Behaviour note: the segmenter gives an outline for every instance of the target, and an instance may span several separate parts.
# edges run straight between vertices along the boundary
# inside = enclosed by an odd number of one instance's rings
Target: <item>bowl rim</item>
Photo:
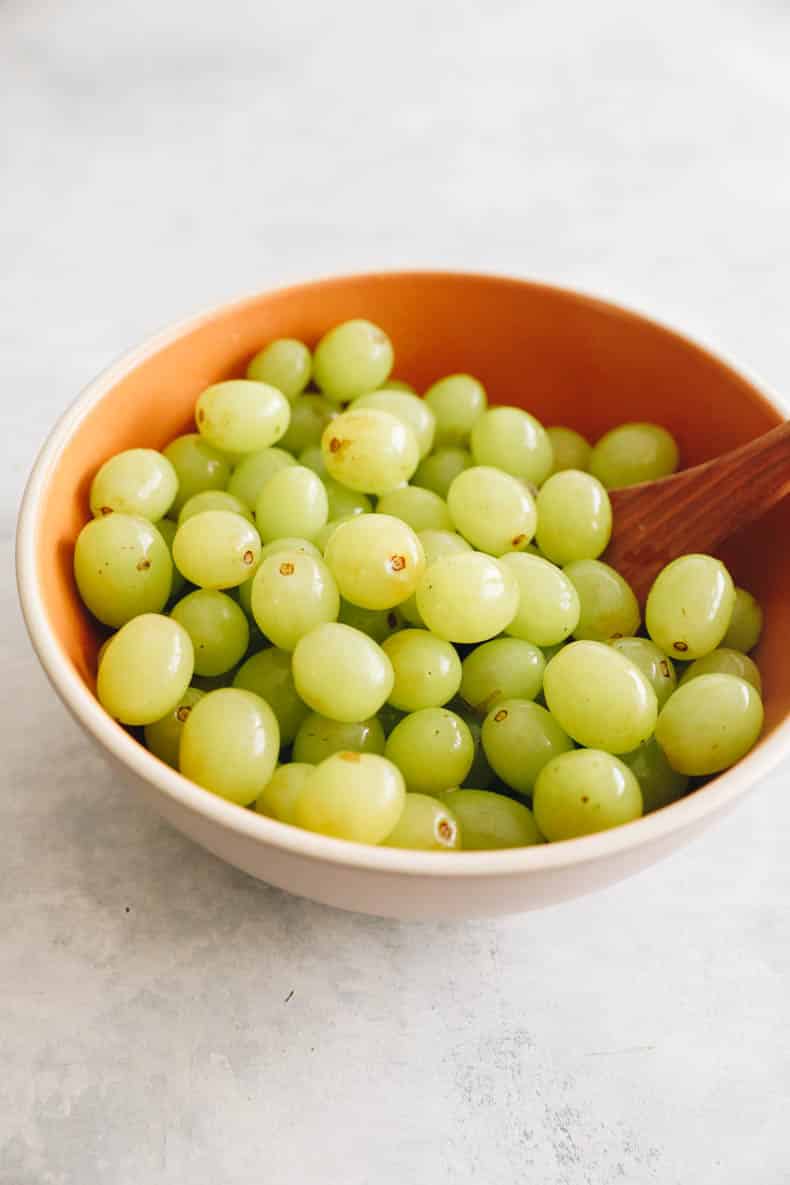
[[[16,530],[16,572],[19,597],[25,623],[35,652],[54,689],[78,723],[120,764],[190,813],[252,841],[283,850],[291,855],[334,865],[398,875],[455,878],[499,877],[560,869],[593,862],[654,844],[672,834],[682,832],[737,799],[777,765],[790,747],[790,717],[785,720],[747,756],[708,785],[659,810],[611,830],[569,840],[513,849],[453,853],[425,852],[358,844],[305,831],[236,805],[195,784],[155,757],[108,715],[78,675],[57,640],[47,618],[37,578],[37,526],[42,497],[53,468],[66,442],[85,416],[123,376],[169,344],[213,320],[242,310],[266,297],[345,282],[362,282],[385,275],[390,280],[424,279],[489,282],[509,286],[528,287],[601,308],[626,320],[637,320],[671,336],[748,382],[757,395],[783,416],[790,410],[781,398],[745,368],[736,365],[714,345],[703,344],[660,320],[599,296],[535,280],[486,272],[426,268],[331,275],[261,290],[205,309],[167,326],[113,361],[92,380],[57,420],[38,453],[24,491]]]

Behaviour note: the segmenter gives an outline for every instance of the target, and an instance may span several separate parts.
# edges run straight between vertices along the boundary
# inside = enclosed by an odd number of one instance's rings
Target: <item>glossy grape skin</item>
[[[183,775],[219,796],[243,806],[253,803],[270,780],[276,767],[280,744],[279,730],[276,718],[268,704],[252,692],[230,687],[208,692],[192,709],[182,731],[179,764]]]
[[[463,661],[460,694],[471,709],[481,715],[485,715],[494,707],[506,700],[513,699],[533,700],[541,690],[546,661],[541,650],[527,641],[510,637],[501,637],[476,647]]]
[[[680,682],[682,686],[692,679],[704,674],[730,674],[744,679],[754,687],[758,694],[762,694],[762,682],[760,672],[757,666],[749,656],[738,650],[720,647],[701,658],[690,663],[682,675]]]
[[[170,593],[170,599],[177,598],[181,594],[187,583],[172,561],[172,545],[177,529],[177,523],[170,519],[164,518],[157,521],[154,525],[164,540],[171,558],[172,574]]]
[[[762,633],[763,619],[762,608],[754,596],[744,588],[736,587],[734,603],[729,625],[722,641],[721,646],[747,654],[756,647]]]
[[[470,552],[454,555],[445,555],[435,560],[427,569],[417,588],[416,599],[417,608],[427,627],[438,636],[457,643],[473,643],[485,641],[506,629],[517,613],[519,594],[516,579],[508,569],[491,557],[478,552]]]
[[[594,476],[574,470],[566,470],[549,477],[537,495],[538,525],[536,535],[536,543],[541,552],[551,561],[562,566],[581,559],[596,559],[606,549],[611,535],[612,523],[611,504],[606,490]]]
[[[354,399],[383,385],[391,372],[394,359],[394,353],[391,341],[383,330],[369,321],[357,319],[345,322],[329,330],[321,339],[315,349],[313,360],[313,376],[317,385],[329,400],[339,403]]]
[[[291,762],[276,768],[271,778],[258,797],[255,803],[255,812],[289,824],[294,824],[296,803],[308,777],[313,773],[314,766],[310,764]]]
[[[651,736],[655,728],[658,711],[657,698],[650,683],[638,667],[610,646],[598,642],[585,640],[574,642],[562,648],[547,665],[544,675],[544,694],[547,706],[562,728],[581,745],[617,754],[629,752]]]
[[[445,499],[454,478],[473,464],[471,454],[465,449],[452,446],[446,446],[430,454],[421,461],[412,479],[412,485],[428,489]]]
[[[301,725],[310,714],[310,710],[298,696],[292,674],[290,653],[277,647],[271,647],[257,653],[246,660],[237,671],[233,680],[233,687],[253,692],[268,703],[278,721],[281,743],[286,746],[293,741]]]
[[[393,490],[411,478],[418,464],[419,454],[416,440],[410,428],[390,413],[367,408],[340,413],[326,428],[321,441],[326,467],[331,477],[353,490],[381,496]]]
[[[197,401],[195,416],[198,430],[212,447],[233,454],[253,453],[275,444],[287,431],[291,415],[289,402],[278,389],[263,383],[246,380],[230,380],[212,385],[202,392]]]
[[[294,821],[303,828],[329,836],[361,843],[378,844],[390,834],[400,818],[405,800],[405,786],[399,770],[385,758],[375,754],[344,751],[334,754],[319,765],[306,780],[295,806]]]
[[[303,720],[295,737],[293,747],[293,760],[316,765],[335,753],[342,751],[365,752],[383,755],[385,747],[385,735],[381,724],[375,716],[359,722],[339,722],[313,712]]]
[[[449,789],[441,794],[441,801],[448,805],[460,824],[463,850],[497,850],[530,846],[544,842],[532,813],[525,805],[498,793],[475,788]]]
[[[588,469],[592,447],[583,435],[570,428],[562,426],[552,426],[545,429],[552,446],[553,458],[552,474],[558,472],[569,469],[584,471]]]
[[[507,552],[523,550],[533,537],[537,520],[534,500],[521,482],[508,474],[488,466],[473,466],[457,476],[448,490],[447,505],[454,527],[476,549],[498,557]]]
[[[443,378],[434,383],[425,393],[424,400],[435,416],[436,425],[434,441],[434,449],[462,444],[467,440],[474,425],[487,407],[487,396],[482,384],[470,375],[454,374]]]
[[[487,758],[495,773],[512,789],[522,794],[531,794],[536,778],[545,764],[554,757],[573,748],[572,740],[545,708],[531,701],[515,698],[502,701],[490,710],[482,725],[482,743]]]
[[[97,676],[97,698],[110,715],[127,725],[145,725],[158,721],[173,709],[184,695],[192,677],[194,660],[192,644],[188,634],[178,623],[163,615],[144,613],[125,624],[111,639],[102,657]]]
[[[685,661],[699,658],[715,649],[722,643],[730,621],[735,600],[734,586],[727,570],[720,561],[708,555],[690,554],[674,560],[659,573],[648,595],[645,614],[647,630],[653,641],[667,654]]]
[[[297,455],[308,447],[319,446],[326,427],[338,413],[338,408],[320,394],[308,392],[297,397],[291,405],[291,420],[287,431],[279,443],[281,448]]]
[[[178,569],[187,580],[202,588],[224,589],[237,586],[247,579],[259,561],[261,542],[255,527],[243,517],[230,511],[215,510],[202,512],[188,519],[178,527],[173,544],[173,556]]]
[[[543,835],[552,842],[576,838],[609,829],[637,819],[643,814],[642,794],[636,777],[625,763],[607,752],[591,749],[578,749],[556,757],[543,768],[535,784],[533,806],[536,822]]]
[[[394,674],[394,685],[388,701],[405,712],[414,712],[422,709],[442,706],[454,697],[460,687],[462,671],[461,662],[454,647],[448,642],[420,629],[406,629],[395,633],[382,643],[382,648],[392,663]]]
[[[282,469],[267,481],[260,493],[256,504],[255,521],[263,543],[267,543],[283,537],[301,537],[312,541],[328,520],[329,508],[327,494],[322,481],[312,470],[302,466],[295,466]]]
[[[184,504],[194,495],[205,490],[222,490],[227,486],[231,471],[230,464],[220,451],[213,448],[197,433],[190,433],[176,438],[165,447],[162,454],[173,464],[178,480],[178,490],[170,509],[170,514],[177,515]]]
[[[597,441],[589,457],[589,470],[610,490],[657,479],[673,473],[678,467],[679,457],[677,445],[670,433],[661,426],[648,423],[626,423],[613,428]]]
[[[688,788],[689,780],[687,776],[672,769],[663,751],[654,737],[634,751],[621,756],[621,760],[629,767],[636,777],[642,793],[644,814],[660,809],[684,796]]]
[[[377,513],[384,514],[399,518],[406,523],[416,532],[431,530],[454,531],[453,523],[446,502],[434,492],[415,485],[406,485],[390,492],[378,500]]]
[[[366,609],[390,609],[400,604],[413,594],[425,570],[425,555],[418,536],[407,524],[391,516],[377,513],[357,516],[338,526],[325,546],[325,559],[343,597],[354,604]]]
[[[754,745],[761,732],[763,720],[763,705],[759,695],[751,684],[733,675],[723,674],[698,675],[681,685],[669,699],[660,713],[656,729],[656,738],[674,770],[692,776],[704,776],[722,771],[741,759]]]
[[[213,676],[225,673],[242,660],[249,643],[249,626],[244,612],[236,602],[226,594],[215,590],[198,589],[178,601],[171,611],[171,617],[185,629],[191,638],[194,650],[194,672],[201,676]]]
[[[310,380],[312,371],[312,358],[309,349],[298,339],[282,338],[274,340],[256,354],[249,362],[246,373],[246,378],[273,386],[282,392],[290,402],[304,391]]]
[[[418,537],[422,545],[425,556],[426,568],[442,555],[468,553],[472,550],[469,544],[459,535],[452,531],[428,529],[418,533]],[[397,608],[406,621],[415,626],[423,626],[424,623],[416,604],[416,594],[413,594]]]
[[[326,490],[328,503],[328,521],[354,516],[360,514],[373,512],[373,504],[370,498],[365,494],[348,488],[330,477],[326,477],[323,481]]]
[[[470,449],[476,464],[482,466],[494,466],[516,477],[521,478],[540,486],[550,474],[553,464],[553,454],[550,441],[542,425],[530,414],[518,408],[510,407],[494,407],[485,412],[475,423],[470,436]]]
[[[530,554],[514,554],[503,555],[500,561],[513,575],[519,587],[519,605],[515,616],[507,627],[506,632],[518,638],[532,642],[539,646],[555,645],[569,637],[577,627],[581,611],[579,597],[573,583],[563,571],[543,558]]]
[[[357,514],[349,514],[335,519],[330,519],[321,529],[316,535],[315,542],[317,548],[322,556],[325,554],[329,541],[337,528],[341,525],[357,517]]]
[[[335,580],[324,561],[298,551],[285,551],[270,555],[260,564],[252,584],[251,603],[253,618],[260,629],[276,646],[288,651],[293,651],[300,639],[319,625],[336,621],[340,606],[340,597]]]
[[[300,639],[294,651],[292,667],[297,693],[314,711],[335,720],[351,723],[365,720],[376,714],[389,697],[394,681],[392,666],[384,651],[368,636],[348,626],[337,623],[329,623],[317,627]]]
[[[138,448],[123,451],[109,458],[96,473],[90,488],[90,506],[92,514],[97,517],[115,512],[141,517],[155,522],[165,516],[175,501],[178,489],[178,478],[172,463],[162,454],[152,449]]]
[[[415,395],[398,389],[385,388],[363,395],[354,401],[353,407],[357,409],[367,407],[389,412],[409,427],[415,435],[421,459],[431,452],[434,439],[436,423],[434,415],[427,403]]]
[[[354,628],[366,634],[379,644],[404,626],[399,609],[379,610],[372,610],[363,608],[341,599],[338,621]]]
[[[474,744],[468,727],[461,717],[446,708],[427,708],[407,715],[392,731],[386,741],[385,756],[400,769],[409,791],[431,796],[450,787],[460,785],[467,776],[474,757]]]
[[[393,831],[381,842],[385,846],[413,850],[438,851],[460,850],[462,846],[461,830],[453,811],[444,803],[435,798],[415,793],[406,793],[402,814]]]
[[[198,688],[190,686],[184,692],[174,707],[158,720],[144,726],[144,735],[146,746],[155,756],[173,768],[178,770],[180,738],[183,726],[194,705],[205,693]]]
[[[158,528],[147,519],[114,513],[89,521],[82,529],[76,541],[74,553],[74,573],[80,596],[93,615],[105,625],[117,628],[141,613],[158,613],[166,603],[171,591],[173,567],[168,546]]]
[[[600,561],[588,559],[575,561],[567,565],[564,570],[566,576],[572,583],[578,595],[580,607],[579,621],[573,631],[575,638],[601,641],[607,641],[613,638],[635,635],[641,623],[640,609],[635,595],[629,585],[615,569]]]
[[[227,491],[246,505],[250,510],[254,511],[261,491],[268,481],[284,468],[296,466],[296,461],[284,448],[273,446],[244,456],[234,468],[227,483]]]
[[[260,558],[261,563],[270,556],[293,551],[317,559],[322,559],[322,555],[315,543],[300,537],[282,537],[264,544],[261,549]]]
[[[253,516],[248,506],[240,499],[224,490],[206,490],[194,495],[185,502],[178,515],[178,526],[195,515],[210,510],[226,510],[237,514],[253,523]]]
[[[672,661],[650,639],[631,636],[610,639],[610,645],[640,669],[652,686],[660,709],[677,686],[677,675]]]

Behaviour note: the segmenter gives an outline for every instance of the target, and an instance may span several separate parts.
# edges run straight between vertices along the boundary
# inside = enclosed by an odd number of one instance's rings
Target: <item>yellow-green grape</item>
[[[117,628],[141,613],[156,613],[164,607],[170,594],[173,569],[169,548],[162,534],[148,519],[114,513],[105,517],[91,520],[82,529],[77,539],[74,552],[74,573],[80,596],[91,613],[105,625]]]
[[[289,824],[294,824],[296,803],[308,777],[313,773],[314,766],[310,764],[293,762],[277,767],[268,783],[260,794],[255,803],[255,812]]]
[[[385,756],[397,766],[402,773],[409,791],[431,795],[462,783],[470,770],[474,756],[474,745],[469,728],[460,716],[445,708],[426,708],[408,715],[393,729],[386,741]]]
[[[220,490],[225,488],[230,477],[231,469],[229,462],[219,451],[213,448],[197,433],[190,433],[176,438],[165,447],[163,454],[173,466],[177,474],[178,486],[176,497],[170,509],[170,514],[177,515],[184,504],[195,494],[209,489]]]
[[[198,688],[189,686],[175,705],[161,719],[145,725],[144,734],[146,746],[155,756],[173,768],[178,770],[180,738],[183,726],[190,713],[192,708],[205,693]]]
[[[564,572],[575,588],[579,598],[580,612],[579,620],[573,632],[576,638],[604,641],[621,636],[633,636],[641,624],[640,609],[635,595],[626,581],[615,569],[598,560],[587,559],[572,562],[565,567]]]
[[[248,365],[246,373],[247,379],[271,385],[281,391],[290,402],[303,392],[310,380],[312,369],[312,360],[310,352],[306,345],[297,339],[281,338],[271,342],[254,356]]]
[[[339,611],[340,599],[336,582],[324,561],[297,551],[287,551],[270,555],[259,567],[255,575],[251,592],[251,607],[254,620],[264,635],[280,648],[293,651],[299,640],[319,625],[336,621]]]
[[[644,813],[646,814],[659,809],[683,797],[688,787],[689,780],[687,776],[672,769],[664,753],[654,737],[631,753],[622,755],[621,760],[629,767],[636,777],[642,793]]]
[[[341,517],[329,520],[316,535],[315,542],[317,548],[322,556],[325,554],[328,543],[337,528],[341,525],[357,517],[356,514],[348,514]]]
[[[481,789],[470,789],[462,788],[448,790],[442,794],[441,800],[451,808],[460,825],[464,850],[496,850],[531,846],[543,842],[532,813],[526,806],[501,794]]]
[[[761,636],[763,623],[763,614],[761,606],[753,595],[745,589],[735,586],[735,600],[729,625],[722,641],[722,646],[748,654],[757,644]]]
[[[390,413],[368,408],[341,413],[324,430],[321,443],[326,465],[330,476],[351,489],[379,496],[384,495],[410,479],[416,469],[419,458],[417,442],[410,428]]]
[[[296,462],[293,456],[283,448],[270,447],[244,456],[234,468],[227,485],[228,492],[245,504],[250,510],[254,510],[263,486],[282,469],[295,466]]]
[[[261,548],[260,557],[261,563],[270,556],[292,551],[317,559],[322,559],[321,551],[312,541],[299,537],[285,536],[267,543]]]
[[[455,529],[477,549],[495,556],[501,556],[507,552],[523,550],[532,538],[536,527],[536,512],[534,500],[521,482],[507,473],[491,467],[481,465],[468,468],[454,479],[447,496],[447,505]]]
[[[311,469],[325,482],[329,480],[323,453],[319,444],[314,444],[303,449],[299,454],[298,463]]]
[[[638,819],[643,814],[643,799],[637,778],[625,763],[607,752],[589,748],[576,750],[556,757],[543,768],[535,784],[533,804],[536,823],[543,835],[551,842],[567,840],[603,831]]]
[[[340,609],[338,619],[342,623],[357,629],[371,637],[375,641],[380,643],[401,628],[403,623],[399,609],[377,610],[366,609],[341,599]]]
[[[328,501],[328,520],[331,521],[371,512],[373,508],[372,502],[365,494],[342,485],[331,477],[323,478]]]
[[[411,429],[417,442],[420,457],[426,457],[433,445],[436,423],[434,415],[427,403],[416,395],[396,389],[385,388],[361,396],[354,401],[353,408],[374,408],[394,415]]]
[[[166,543],[171,558],[172,570],[172,578],[170,592],[170,599],[178,597],[185,587],[187,582],[172,562],[172,545],[177,529],[177,523],[171,519],[165,518],[159,520],[154,524]]]
[[[394,359],[394,352],[390,339],[381,328],[366,320],[354,319],[343,323],[328,331],[321,339],[315,349],[313,359],[313,376],[317,385],[329,400],[339,403],[354,399],[383,385],[391,372]]]
[[[191,582],[203,588],[223,589],[237,586],[247,579],[258,563],[261,546],[260,538],[254,526],[242,516],[233,512],[221,510],[210,510],[193,516],[179,526],[173,542],[173,558],[180,572]]]
[[[677,676],[672,660],[649,639],[641,637],[625,636],[621,638],[612,638],[609,644],[641,670],[652,686],[660,709],[677,686]]]
[[[723,642],[732,614],[735,598],[734,586],[727,570],[720,561],[709,555],[691,554],[675,559],[659,573],[648,595],[645,614],[646,627],[651,638],[667,654],[685,661],[699,658],[715,649]]]
[[[296,398],[291,405],[291,421],[287,431],[280,441],[281,448],[298,455],[307,447],[319,445],[326,427],[338,413],[338,408],[321,395],[308,392]]]
[[[311,711],[298,696],[292,674],[290,653],[275,646],[259,652],[245,661],[238,670],[233,680],[234,687],[255,693],[268,703],[278,721],[281,743],[286,746],[293,741],[302,723]]]
[[[421,461],[412,479],[414,485],[428,489],[445,499],[453,480],[464,470],[473,464],[471,454],[464,448],[448,446],[431,453]]]
[[[472,764],[461,786],[479,789],[488,789],[496,777],[488,761],[482,743],[482,722],[461,698],[457,698],[452,705],[453,710],[463,719],[469,730],[473,741],[474,753]]]
[[[657,479],[673,473],[678,468],[679,456],[677,445],[671,434],[664,427],[649,423],[626,423],[615,427],[600,438],[593,448],[589,460],[589,470],[609,489],[619,488]]]
[[[399,770],[385,758],[376,754],[343,751],[332,755],[318,766],[306,780],[295,804],[294,822],[305,829],[328,836],[361,843],[378,844],[390,834],[402,812],[405,800],[405,786]]]
[[[316,765],[335,753],[342,751],[366,752],[382,755],[386,746],[383,728],[377,717],[357,722],[339,722],[316,713],[310,713],[302,722],[294,740],[293,751],[293,760]]]
[[[585,437],[573,429],[562,426],[547,427],[546,432],[551,443],[553,452],[553,462],[552,473],[570,469],[583,471],[587,470],[592,449]]]
[[[388,378],[383,386],[383,389],[388,390],[397,390],[409,392],[413,394],[415,393],[415,388],[405,380],[399,379]]]
[[[437,799],[421,794],[407,793],[402,813],[392,832],[382,841],[384,846],[413,850],[436,851],[449,851],[460,850],[462,846],[461,829],[451,808]]]
[[[470,449],[477,465],[494,466],[516,477],[521,478],[540,486],[548,476],[553,466],[552,446],[544,428],[537,419],[521,409],[512,407],[494,407],[485,412],[475,423],[470,436]]]
[[[90,492],[90,506],[92,514],[97,517],[115,512],[138,516],[153,521],[161,519],[173,505],[178,489],[178,477],[172,464],[163,454],[152,449],[138,448],[120,452],[105,462],[94,477]]]
[[[276,767],[280,744],[279,728],[273,711],[263,699],[249,691],[227,687],[207,693],[192,709],[182,731],[179,762],[182,774],[217,795],[243,806],[254,802],[271,779]]]
[[[212,385],[202,392],[197,401],[195,417],[199,432],[213,447],[235,455],[255,452],[273,445],[285,434],[290,422],[290,406],[285,396],[276,388],[263,383],[246,380],[230,380]]]
[[[267,543],[282,537],[297,537],[313,540],[328,519],[328,503],[327,494],[322,481],[311,469],[301,466],[283,468],[267,482],[261,491],[256,505],[255,516],[256,524],[263,542]]]
[[[546,661],[541,649],[527,641],[515,638],[501,637],[475,648],[463,661],[460,694],[471,709],[481,715],[487,714],[492,708],[509,699],[533,700],[541,690]]]
[[[252,522],[253,516],[248,506],[240,499],[227,491],[221,490],[206,490],[194,495],[185,502],[178,515],[178,526],[195,515],[210,510],[224,510],[238,514]]]
[[[127,725],[145,725],[159,720],[178,704],[189,685],[193,672],[193,648],[188,633],[176,622],[160,614],[144,613],[125,624],[112,638],[102,658],[97,677],[97,698],[110,715]]]
[[[389,515],[400,519],[405,522],[418,533],[424,530],[440,530],[453,531],[453,523],[446,502],[432,491],[415,485],[406,485],[390,492],[378,500],[377,513]]]
[[[762,682],[760,672],[754,661],[747,655],[737,650],[721,647],[690,663],[684,672],[680,681],[681,685],[703,674],[730,674],[742,678],[752,685],[758,693],[762,694]]]
[[[564,647],[548,662],[544,675],[544,696],[549,710],[564,730],[581,745],[618,754],[629,752],[651,736],[655,728],[658,711],[656,695],[649,681],[638,667],[612,647],[602,643],[587,640],[574,642]]]
[[[395,633],[381,644],[392,664],[394,673],[394,685],[388,701],[405,712],[414,712],[424,708],[439,707],[447,703],[459,690],[462,673],[461,662],[454,647],[448,642],[420,629],[407,629]]]
[[[518,584],[511,571],[492,557],[479,552],[440,556],[428,567],[417,588],[417,608],[427,628],[438,636],[457,643],[473,643],[485,641],[506,629],[515,616],[519,599]]]
[[[381,647],[361,631],[339,623],[328,623],[319,626],[300,639],[294,651],[292,669],[297,692],[313,710],[332,719],[351,723],[365,720],[375,715],[390,696],[394,680],[392,665]]]
[[[223,674],[237,664],[245,654],[249,641],[249,627],[245,614],[238,604],[227,594],[215,590],[199,589],[181,599],[171,610],[171,617],[184,627],[191,638],[194,650],[194,671],[201,676],[211,676]]]
[[[436,423],[434,445],[437,450],[443,446],[463,444],[467,441],[474,425],[487,408],[487,396],[484,388],[478,380],[467,374],[455,374],[443,378],[434,383],[426,392],[424,398],[434,415]]]
[[[543,766],[554,757],[573,748],[572,740],[546,708],[529,700],[515,698],[501,701],[489,711],[482,725],[482,743],[487,759],[495,773],[512,789],[522,794],[531,794],[536,779]]]
[[[515,637],[529,641],[539,646],[552,646],[564,641],[577,627],[581,610],[579,597],[573,583],[563,571],[548,561],[536,555],[512,553],[501,557],[501,562],[513,575],[519,587],[519,603],[517,613],[507,627],[507,632]]]
[[[388,609],[400,604],[413,594],[425,570],[424,551],[417,535],[407,524],[391,516],[378,514],[359,515],[339,525],[325,546],[325,559],[336,581],[341,594],[347,600],[363,608],[374,609]]]
[[[471,547],[462,537],[453,531],[441,530],[431,528],[417,533],[423,548],[426,561],[426,568],[441,556],[471,552]],[[399,606],[399,611],[406,621],[415,626],[423,626],[424,623],[416,604],[416,594],[413,594]]]
[[[727,674],[708,674],[695,677],[679,687],[669,699],[660,713],[656,729],[656,738],[672,767],[679,772],[692,776],[704,776],[724,770],[742,758],[756,742],[762,729],[763,707],[759,694],[751,684],[736,676]]]
[[[538,525],[536,535],[537,546],[548,559],[562,566],[578,560],[597,558],[607,547],[611,535],[612,519],[611,503],[604,487],[594,476],[575,470],[567,470],[550,476],[538,493],[537,502]]]

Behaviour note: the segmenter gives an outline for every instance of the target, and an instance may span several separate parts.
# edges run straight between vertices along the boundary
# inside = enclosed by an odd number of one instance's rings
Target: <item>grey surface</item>
[[[333,912],[259,886],[179,838],[119,789],[49,691],[24,638],[11,579],[11,536],[21,484],[44,433],[82,385],[115,355],[166,322],[235,294],[315,273],[396,265],[446,265],[533,275],[613,295],[716,342],[775,387],[790,393],[788,83],[790,11],[783,3],[450,3],[161,3],[5,0],[0,7],[0,100],[2,111],[0,262],[2,621],[3,712],[0,718],[0,1182],[4,1185],[365,1185],[677,1183],[778,1185],[787,1180],[790,807],[785,766],[724,825],[672,860],[595,898],[519,919],[456,926],[402,925]]]

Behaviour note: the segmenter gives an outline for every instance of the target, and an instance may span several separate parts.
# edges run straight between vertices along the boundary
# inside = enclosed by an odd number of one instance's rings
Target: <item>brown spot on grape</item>
[[[511,541],[513,547],[518,547],[524,542],[526,538],[525,534],[522,533],[515,536]]]
[[[338,754],[341,760],[351,763],[359,763],[361,759],[361,755],[359,753],[350,751],[345,751]]]
[[[113,513],[113,508],[109,506],[102,506],[100,509],[100,513],[103,517],[110,514]]]
[[[619,632],[616,632],[611,635],[611,639],[609,640],[617,640],[622,638],[623,634]]]
[[[150,560],[144,558],[139,560],[136,566],[138,571],[145,571],[151,568],[151,564]]]
[[[587,804],[589,802],[589,798],[586,794],[581,796],[581,801],[583,804]]]
[[[400,572],[406,567],[407,563],[406,557],[402,555],[394,555],[390,557],[390,565],[393,572]]]
[[[437,827],[438,836],[443,842],[450,843],[453,841],[455,834],[455,829],[449,819],[445,817],[438,822]]]
[[[244,552],[242,557],[243,563],[248,566],[254,562],[254,554],[252,550],[248,550]]]
[[[178,720],[182,723],[186,721],[191,711],[191,707],[187,705],[181,705],[178,709],[176,714]]]
[[[279,567],[279,571],[281,575],[286,576],[293,574],[295,567],[293,563],[289,562],[282,562]]]
[[[670,678],[670,670],[668,662],[666,659],[662,659],[659,664],[660,671],[665,678]]]
[[[331,453],[338,453],[343,447],[345,442],[341,438],[331,437],[329,444],[329,449]]]
[[[508,711],[504,709],[500,709],[494,716],[494,722],[501,722],[505,720],[508,716]]]
[[[684,641],[675,641],[673,644],[673,649],[679,652],[686,652],[688,649],[688,644]]]

